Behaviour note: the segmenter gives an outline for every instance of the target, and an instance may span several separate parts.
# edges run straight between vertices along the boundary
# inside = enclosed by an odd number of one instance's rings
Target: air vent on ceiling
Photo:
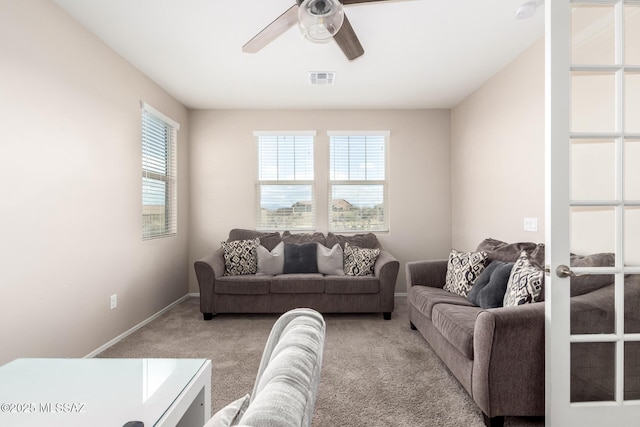
[[[316,85],[322,85],[333,84],[335,77],[335,72],[321,71],[323,72],[309,72],[309,79],[311,84]]]

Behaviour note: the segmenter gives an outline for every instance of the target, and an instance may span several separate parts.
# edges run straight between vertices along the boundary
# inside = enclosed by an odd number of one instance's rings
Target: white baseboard
[[[177,300],[148,318],[125,332],[121,334],[105,344],[83,357],[86,358],[92,358],[110,347],[114,345],[123,339],[157,318],[170,309],[180,303],[197,294],[187,294]]]

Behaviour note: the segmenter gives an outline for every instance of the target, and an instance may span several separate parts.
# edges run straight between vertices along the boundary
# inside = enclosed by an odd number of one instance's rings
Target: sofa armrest
[[[381,307],[381,311],[391,313],[394,309],[394,301],[396,281],[399,269],[399,263],[392,254],[385,250],[381,250],[374,267],[374,275],[379,279],[380,285]]]
[[[194,263],[195,271],[200,291],[200,308],[202,313],[214,313],[214,297],[215,279],[224,275],[225,268],[224,259],[224,252],[223,247],[219,249]]]
[[[475,325],[473,346],[474,350],[474,363],[472,377],[472,396],[484,413],[489,417],[516,414],[537,416],[545,413],[545,303],[534,303],[513,307],[506,307],[484,310],[478,314]]]
[[[419,261],[407,262],[405,267],[407,287],[407,291],[412,287],[410,286],[419,285],[441,288],[445,285],[448,260],[427,260],[425,261]]]

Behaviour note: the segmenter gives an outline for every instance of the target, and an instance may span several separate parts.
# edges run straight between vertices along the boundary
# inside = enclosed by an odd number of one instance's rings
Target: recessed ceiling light
[[[309,80],[311,84],[318,85],[325,85],[334,83],[335,76],[335,72],[323,71],[314,71],[309,73]]]

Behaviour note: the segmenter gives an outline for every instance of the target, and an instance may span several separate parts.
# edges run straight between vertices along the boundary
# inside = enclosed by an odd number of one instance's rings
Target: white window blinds
[[[179,125],[143,102],[142,107],[142,235],[143,239],[162,237],[175,235],[177,231],[176,151],[176,136]]]
[[[329,132],[330,154],[329,213],[329,231],[388,231],[388,223],[387,144],[389,133],[385,131],[374,133],[349,133]]]
[[[316,220],[316,210],[313,187],[314,177],[314,140],[315,132],[281,133],[270,133],[256,132],[257,143],[258,163],[256,190],[256,228],[266,230],[311,230],[315,228]]]

